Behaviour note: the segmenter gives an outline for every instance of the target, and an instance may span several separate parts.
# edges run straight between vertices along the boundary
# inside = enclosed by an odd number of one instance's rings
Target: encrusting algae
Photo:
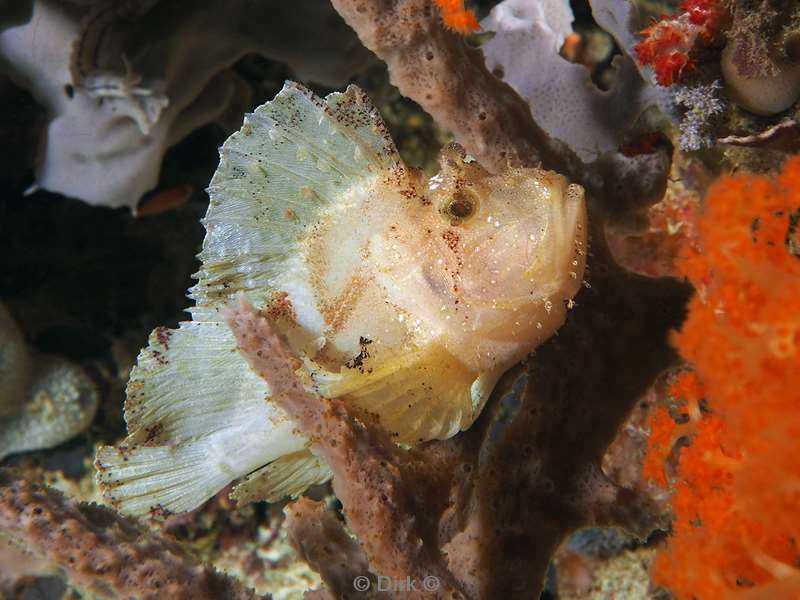
[[[193,510],[233,480],[243,478],[231,494],[241,501],[275,500],[331,478],[329,469],[308,449],[309,441],[270,396],[270,387],[242,357],[221,311],[234,300],[245,299],[264,315],[300,358],[295,370],[309,391],[327,398],[340,398],[365,421],[377,423],[401,445],[448,438],[472,425],[501,374],[528,354],[563,324],[568,304],[581,285],[585,260],[585,207],[582,188],[554,173],[538,169],[511,169],[500,175],[490,174],[454,144],[442,152],[440,173],[428,180],[403,164],[377,110],[356,86],[321,100],[299,84],[288,83],[275,99],[258,108],[222,147],[220,165],[208,189],[211,197],[197,285],[191,290],[193,319],[174,330],[156,328],[130,377],[125,413],[129,436],[116,447],[101,447],[95,460],[103,494],[122,511],[137,514]]]
[[[35,357],[28,348],[22,333],[4,305],[0,302],[0,462],[12,454],[54,447],[67,441],[88,428],[95,416],[100,400],[98,389],[91,377],[80,367],[63,358],[50,356]]]

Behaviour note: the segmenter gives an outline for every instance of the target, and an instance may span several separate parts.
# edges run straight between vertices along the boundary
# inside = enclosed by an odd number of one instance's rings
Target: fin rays
[[[282,457],[251,474],[236,486],[230,496],[240,502],[245,503],[260,500],[275,502],[287,496],[294,497],[298,496],[310,486],[323,483],[330,479],[332,475],[328,467],[324,464],[308,450],[306,449]]]
[[[261,311],[275,294],[291,290],[293,300],[304,307],[303,317],[292,325],[310,341],[324,335],[325,321],[312,299],[316,298],[309,268],[300,255],[306,233],[334,209],[350,210],[348,190],[365,189],[380,177],[391,177],[392,185],[404,186],[408,174],[376,109],[357,87],[321,100],[300,85],[288,83],[276,97],[247,116],[242,129],[227,140],[220,151],[221,162],[209,186],[211,200],[204,222],[207,232],[199,257],[202,263],[190,292],[192,321],[180,323],[178,330],[155,329],[131,374],[125,410],[129,436],[116,447],[101,447],[97,452],[98,481],[103,494],[124,512],[142,515],[150,511],[186,511],[194,509],[231,482],[240,479],[233,495],[243,502],[299,494],[310,485],[328,480],[331,472],[306,448],[307,442],[280,408],[269,400],[269,385],[258,377],[238,353],[235,340],[218,311],[240,293]],[[369,374],[347,369],[334,374],[308,362],[307,367],[321,377],[308,383],[330,397],[346,396],[346,401],[365,411],[380,412],[382,424],[405,443],[451,435],[471,422],[470,386],[475,378],[440,347],[387,355]]]

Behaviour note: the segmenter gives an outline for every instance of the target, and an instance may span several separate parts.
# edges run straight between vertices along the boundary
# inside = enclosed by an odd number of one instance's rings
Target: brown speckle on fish
[[[273,321],[283,321],[287,322],[291,325],[296,325],[296,312],[287,292],[283,291],[275,291],[266,307],[266,313]]]
[[[169,350],[169,342],[171,335],[171,331],[167,328],[162,326],[158,326],[154,331],[159,343],[163,346],[165,350]]]
[[[237,328],[236,337],[221,313],[239,296],[273,322],[302,361],[289,366],[314,393],[339,398],[404,444],[450,437],[471,426],[500,375],[555,332],[566,317],[566,304],[580,289],[585,259],[585,209],[582,188],[547,170],[514,168],[502,173],[490,174],[455,144],[443,149],[440,172],[431,178],[404,165],[377,110],[356,86],[322,100],[299,84],[288,83],[276,98],[246,117],[245,126],[222,145],[219,167],[212,180],[198,283],[192,290],[192,319],[167,335],[159,328],[131,374],[126,412],[131,450],[127,461],[101,447],[97,459],[119,484],[113,489],[124,510],[145,515],[153,506],[179,511],[191,510],[238,477],[248,487],[258,478],[258,491],[264,498],[302,492],[311,481],[325,481],[331,474],[307,451],[308,441],[275,402],[265,402],[276,385],[252,370],[238,350],[242,342],[259,344]],[[291,480],[297,488],[280,487]]]

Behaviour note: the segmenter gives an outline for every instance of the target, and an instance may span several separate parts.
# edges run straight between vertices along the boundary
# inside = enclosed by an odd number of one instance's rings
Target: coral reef
[[[319,502],[306,498],[301,498],[287,507],[287,522],[290,538],[299,555],[321,574],[327,586],[323,593],[331,594],[335,598],[363,598],[390,599],[392,595],[377,590],[375,575],[370,572],[368,561],[359,543],[347,534],[334,511],[328,508],[324,502]],[[354,582],[362,582],[355,588]]]
[[[612,62],[613,82],[610,90],[602,90],[592,82],[591,72],[582,65],[569,63],[559,52],[572,30],[573,15],[568,1],[554,0],[540,4],[518,0],[506,0],[496,6],[481,25],[485,29],[495,32],[494,37],[481,46],[490,70],[497,74],[528,102],[533,118],[550,136],[563,142],[584,161],[591,162],[601,155],[618,149],[632,132],[634,124],[644,110],[661,102],[662,93],[642,77],[635,62],[627,53],[614,58]],[[629,7],[626,3],[595,0],[591,3],[596,19],[610,31],[624,49],[631,40]]]
[[[553,142],[531,116],[529,106],[511,88],[490,73],[479,50],[469,47],[459,35],[445,28],[428,0],[416,0],[396,3],[383,0],[333,0],[334,7],[357,33],[363,44],[387,64],[392,82],[402,94],[416,101],[444,127],[452,131],[456,139],[482,164],[492,172],[501,172],[510,166],[536,166],[542,163],[547,168],[566,174],[572,181],[581,181],[565,166],[576,162],[570,152],[561,145]]]
[[[247,53],[257,53],[290,63],[299,76],[327,83],[343,83],[365,60],[365,53],[325,1],[313,0],[291,10],[272,3],[226,2],[99,2],[88,8],[50,0],[36,0],[29,20],[0,31],[0,51],[5,71],[47,108],[49,116],[42,159],[37,170],[37,186],[97,204],[135,208],[142,195],[156,186],[163,157],[168,148],[205,123],[224,118],[225,112],[231,109],[238,116],[249,105],[249,93],[243,82],[229,67]],[[296,44],[300,30],[308,44]]]
[[[712,146],[715,142],[712,136],[714,129],[714,121],[724,110],[724,105],[717,95],[722,85],[717,81],[707,85],[686,86],[679,89],[675,95],[676,103],[683,106],[687,109],[680,124],[681,134],[679,138],[679,145],[684,150],[693,151]]]
[[[9,454],[44,448],[50,448],[66,441],[85,430],[93,420],[99,401],[99,392],[95,384],[82,368],[66,360],[54,357],[39,358],[34,363],[21,332],[3,304],[0,304],[0,462]]]
[[[471,11],[465,9],[464,4],[464,0],[435,0],[436,3],[440,10],[443,22],[450,28],[459,33],[470,33],[480,28],[479,24],[474,15]]]
[[[686,0],[672,18],[664,16],[641,32],[641,39],[636,46],[637,60],[642,66],[653,69],[658,85],[667,87],[667,93],[679,107],[673,118],[681,114],[679,145],[682,150],[695,151],[720,144],[744,146],[755,143],[761,145],[777,132],[791,126],[797,119],[796,101],[800,95],[800,64],[793,40],[800,39],[796,32],[800,15],[796,6],[776,0]],[[783,152],[757,154],[745,151],[726,150],[732,171],[738,161],[761,172],[779,167]]]
[[[651,600],[654,596],[650,583],[649,569],[655,557],[655,548],[637,545],[637,541],[625,532],[617,528],[588,528],[575,533],[557,550],[553,562],[553,584],[551,589],[561,600],[580,600],[586,598],[622,598],[633,600]]]
[[[195,512],[147,520],[147,526],[180,543],[202,562],[235,579],[256,593],[271,597],[275,600],[293,600],[302,596],[304,591],[321,586],[320,578],[290,544],[289,520],[284,517],[281,505],[257,506],[252,504],[244,506],[229,497],[227,488]],[[310,494],[323,493],[319,487]]]
[[[9,311],[0,308],[0,439],[15,447],[92,425],[68,444],[2,459],[13,471],[0,471],[0,598],[142,597],[297,598],[552,598],[790,598],[798,596],[797,381],[800,187],[799,127],[800,4],[786,0],[339,0],[313,2],[158,0],[26,0],[0,8],[0,98],[0,295]],[[537,321],[487,325],[484,310],[475,321],[493,343],[516,334],[528,344],[487,375],[454,368],[453,354],[482,360],[482,343],[450,326],[467,313],[465,268],[475,266],[490,278],[481,288],[493,310],[510,310],[503,294],[525,279],[513,274],[531,233],[518,212],[536,192],[561,198],[567,180],[585,188],[585,265]],[[386,352],[403,327],[430,334],[432,323],[448,336],[446,351],[414,354],[399,333],[398,354]],[[416,223],[444,222],[434,227],[408,226],[389,244],[371,234],[371,224],[414,206]],[[466,232],[485,231],[509,268],[496,270],[490,259],[465,262]],[[137,213],[88,205],[29,184],[66,178],[75,196],[137,208]],[[393,295],[355,304],[371,260]],[[300,76],[342,89],[349,76],[364,92],[333,93],[323,85],[278,93],[285,80]],[[206,193],[225,136],[242,126],[242,114],[276,95],[282,109],[258,109],[224,149],[219,173]],[[475,219],[494,183],[494,196],[506,198],[503,219]],[[200,266],[190,324],[183,315],[186,287]],[[542,281],[570,271],[542,259]],[[139,521],[86,502],[110,500]],[[88,398],[92,416],[64,399]],[[37,174],[32,163],[40,139],[44,153]],[[358,37],[388,65],[371,62]],[[364,189],[372,210],[355,210]],[[324,261],[323,277],[305,276]]]
[[[178,544],[162,536],[158,536],[107,508],[78,503],[51,489],[36,486],[0,470],[0,530],[7,543],[17,544],[30,553],[53,564],[71,584],[101,597],[181,598],[246,600],[259,597],[247,591],[237,582],[199,563]]]
[[[793,597],[800,591],[796,533],[800,524],[797,518],[797,436],[800,426],[795,409],[800,401],[797,363],[800,350],[800,323],[797,304],[800,294],[800,248],[798,244],[798,217],[800,209],[800,158],[792,158],[778,177],[730,176],[719,180],[708,192],[698,226],[698,239],[684,246],[679,267],[696,287],[687,318],[674,342],[693,370],[680,376],[673,387],[674,407],[660,409],[651,420],[652,435],[644,474],[661,484],[673,486],[673,532],[668,549],[659,555],[655,572],[657,580],[682,598],[755,597]],[[678,475],[664,467],[673,452],[679,452]],[[675,446],[679,438],[690,440]]]
[[[662,146],[630,158],[618,152],[608,152],[588,168],[568,146],[551,136],[532,118],[530,105],[510,87],[490,72],[480,51],[467,45],[460,37],[444,28],[428,2],[421,0],[394,3],[377,0],[334,0],[333,4],[358,34],[363,43],[387,63],[391,80],[403,94],[415,100],[441,124],[452,131],[456,139],[483,165],[492,172],[501,172],[511,166],[540,166],[564,174],[569,180],[584,186],[590,199],[604,205],[602,211],[612,221],[626,219],[630,222],[638,220],[636,214],[658,200],[663,193],[672,149]],[[598,4],[598,16],[625,41],[626,48],[632,41],[627,5]],[[544,5],[550,9],[561,6],[560,28],[568,17],[561,1]],[[658,105],[666,106],[665,100]]]
[[[789,14],[780,0],[765,0],[761,2],[753,2],[749,0],[732,0],[730,4],[731,22],[727,35],[728,41],[722,52],[721,66],[729,94],[740,106],[757,115],[768,116],[783,112],[791,107],[800,96],[800,57],[793,50],[793,41],[797,36],[797,13]]]
[[[275,397],[304,413],[302,423],[315,441],[332,465],[334,490],[342,501],[351,527],[363,543],[371,563],[380,573],[402,578],[435,575],[444,587],[457,589],[468,597],[516,597],[537,592],[552,551],[568,531],[592,523],[622,523],[644,535],[653,524],[652,506],[632,489],[618,489],[602,477],[599,465],[606,447],[633,404],[672,357],[666,346],[655,342],[680,321],[681,313],[664,312],[664,307],[679,306],[686,290],[667,279],[656,283],[626,275],[609,261],[601,246],[595,251],[596,267],[592,288],[583,292],[564,330],[536,353],[516,416],[498,439],[489,440],[498,404],[492,405],[468,431],[451,441],[430,443],[410,453],[401,450],[370,427],[366,429],[339,404],[311,396],[299,387],[288,356],[286,365],[263,365],[262,360],[280,361],[281,342],[271,334],[264,319],[246,312],[234,330],[248,339],[239,341],[259,368],[282,370],[288,394]],[[624,360],[630,366],[634,357],[642,361],[626,372],[629,378],[608,377],[612,365]],[[605,340],[604,362],[598,361],[593,340]],[[437,544],[449,550],[449,565],[440,562]],[[259,344],[269,342],[271,351],[258,356]],[[555,422],[571,425],[554,433],[549,424]],[[519,496],[527,499],[525,510],[515,501]],[[614,347],[607,344],[613,338],[624,342]],[[507,376],[506,386],[518,377],[518,373]],[[597,389],[606,390],[602,398],[597,398]]]
[[[205,221],[207,229],[191,320],[175,330],[157,327],[131,376],[125,410],[129,436],[121,445],[100,449],[97,462],[102,488],[116,507],[135,514],[164,510],[180,512],[193,509],[234,479],[244,478],[233,492],[237,500],[278,500],[329,478],[329,469],[305,449],[307,442],[269,398],[271,383],[258,381],[235,352],[235,342],[221,322],[219,309],[242,292],[277,323],[303,358],[303,377],[326,398],[343,398],[405,445],[449,437],[468,428],[479,415],[500,375],[558,330],[582,278],[586,255],[586,222],[583,189],[556,174],[536,169],[514,169],[492,176],[455,145],[442,152],[440,172],[426,181],[402,162],[375,108],[356,86],[321,100],[299,84],[288,82],[274,100],[258,108],[222,148],[220,166],[210,185],[212,199]],[[242,258],[240,244],[249,238],[250,252]]]
[[[716,33],[721,11],[719,0],[684,0],[680,5],[680,13],[672,18],[665,17],[642,31],[643,39],[635,48],[637,58],[641,64],[652,67],[658,84],[665,87],[673,85],[683,74],[696,68],[696,64],[690,56],[697,44],[701,42],[709,43]]]

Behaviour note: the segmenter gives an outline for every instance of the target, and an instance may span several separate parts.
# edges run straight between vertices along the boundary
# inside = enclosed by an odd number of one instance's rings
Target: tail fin
[[[142,351],[130,379],[125,410],[130,435],[117,446],[100,448],[96,456],[97,477],[102,494],[125,513],[145,514],[155,509],[180,512],[194,509],[229,483],[252,472],[284,455],[303,450],[305,439],[296,433],[289,417],[269,400],[269,386],[252,371],[237,351],[234,338],[224,322],[183,322],[178,330],[157,329],[150,337],[150,345]]]

